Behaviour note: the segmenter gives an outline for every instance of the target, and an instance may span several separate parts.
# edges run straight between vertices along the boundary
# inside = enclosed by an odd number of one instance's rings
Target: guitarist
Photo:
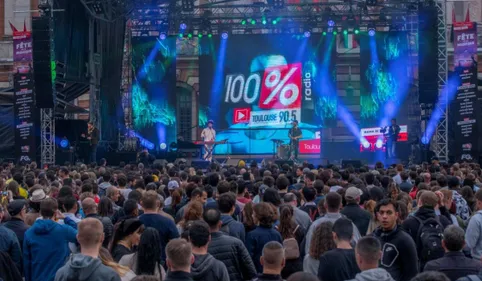
[[[300,128],[298,127],[298,123],[297,119],[292,121],[292,126],[293,126],[289,131],[290,144],[290,148],[291,152],[290,151],[291,159],[294,155],[294,159],[291,160],[293,160],[298,158],[299,145],[299,141],[302,137],[302,132]]]
[[[96,162],[96,157],[97,147],[99,140],[99,129],[95,128],[92,121],[91,121],[89,122],[88,123],[88,127],[87,134],[82,134],[82,137],[87,139],[90,143],[90,147],[89,156],[90,163],[95,162]]]
[[[388,132],[386,133],[387,139],[387,146],[388,158],[396,158],[396,148],[399,136],[401,129],[399,125],[397,125],[397,121],[394,117],[391,121],[391,125],[392,126],[388,127]],[[385,130],[387,129],[386,127]]]

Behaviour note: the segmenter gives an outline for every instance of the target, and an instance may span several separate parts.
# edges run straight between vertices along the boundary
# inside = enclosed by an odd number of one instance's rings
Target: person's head
[[[293,120],[292,122],[292,126],[295,128],[299,127],[298,126],[298,121],[297,120]]]
[[[416,275],[416,276],[411,279],[411,281],[450,281],[450,279],[444,273],[436,271],[426,271]]]
[[[439,198],[438,197],[434,192],[425,190],[420,196],[418,202],[418,206],[421,207],[435,208],[437,206]]]
[[[65,213],[69,213],[76,214],[76,213],[78,209],[77,200],[72,194],[71,196],[67,196],[59,198],[58,202],[60,210]]]
[[[270,203],[274,205],[275,206],[279,206],[281,203],[281,198],[277,189],[269,187],[271,188],[269,188],[266,189],[263,195],[263,202]]]
[[[283,239],[293,238],[294,236],[295,225],[294,220],[294,210],[291,204],[282,204],[279,208],[279,222],[278,229]]]
[[[261,226],[266,227],[272,227],[273,223],[275,222],[276,214],[273,207],[268,203],[262,202],[263,203],[256,204],[254,207],[254,212],[253,216],[255,223]]]
[[[194,221],[202,219],[203,213],[203,205],[201,202],[197,201],[192,201],[194,202],[191,202],[186,206],[183,218],[183,222],[185,223],[189,221]]]
[[[205,204],[207,200],[207,192],[206,192],[201,188],[197,188],[193,190],[191,194],[191,201],[197,201],[203,203],[201,204]]]
[[[112,200],[113,202],[117,202],[118,201],[120,196],[120,192],[117,187],[111,186],[107,188],[106,192],[106,196]]]
[[[297,207],[298,205],[298,200],[297,196],[293,193],[289,192],[291,193],[287,193],[283,196],[283,200],[285,204],[288,204],[294,207]]]
[[[124,202],[123,207],[126,216],[128,216],[137,217],[139,212],[138,205],[136,201],[131,199],[129,199]]]
[[[318,277],[317,276],[312,274],[313,273],[303,272],[300,271],[292,274],[291,274],[287,280],[288,281],[319,281]]]
[[[214,123],[213,120],[209,120],[207,124],[208,126],[208,128],[212,128]]]
[[[93,122],[88,122],[87,126],[88,124],[88,128],[89,130],[93,128]]]
[[[397,122],[395,118],[392,118],[391,120],[391,124],[394,125],[396,125]]]
[[[336,248],[335,240],[334,242],[333,237],[333,233],[332,235],[333,227],[333,222],[326,221],[317,226],[313,234],[310,245],[309,254],[313,259],[319,260],[322,254],[328,251]]]
[[[444,231],[443,236],[442,245],[446,252],[455,252],[462,251],[465,245],[465,233],[463,229],[459,227],[454,225],[449,225]]]
[[[338,213],[340,209],[342,206],[342,199],[341,195],[335,192],[330,192],[326,195],[325,200],[325,207],[329,213]]]
[[[166,253],[167,259],[166,261],[169,271],[174,272],[179,271],[190,272],[191,265],[194,261],[194,257],[192,254],[192,247],[190,243],[183,239],[173,239],[167,244],[166,249]]]
[[[94,199],[89,197],[87,198],[86,198],[81,202],[82,206],[82,209],[85,215],[97,214],[97,204],[96,204]]]
[[[102,197],[99,203],[98,208],[98,212],[99,216],[104,217],[111,217],[114,213],[114,207],[112,202],[109,198],[105,197]]]
[[[347,189],[345,193],[345,197],[346,203],[351,204],[359,204],[360,202],[360,198],[363,193],[359,188],[355,187],[352,186]]]
[[[314,173],[312,172],[308,172],[306,173],[305,173],[304,177],[304,181],[306,186],[312,186],[315,180],[315,178],[316,178]]]
[[[144,210],[147,211],[157,212],[160,206],[160,202],[159,202],[157,193],[154,191],[148,191],[144,193],[141,200],[141,204]]]
[[[45,219],[55,219],[55,213],[57,212],[58,208],[58,204],[56,199],[52,198],[47,198],[41,202],[40,205],[40,215]]]
[[[139,245],[140,237],[144,229],[142,222],[135,218],[127,219],[123,220],[116,224],[113,237],[110,246],[110,251],[112,252],[117,244],[121,241],[132,249],[133,247]]]
[[[95,218],[86,218],[79,222],[77,226],[78,228],[77,236],[77,240],[81,247],[82,252],[91,250],[95,251],[99,251],[102,246],[104,239],[103,225],[102,225],[101,221]]]
[[[286,190],[290,184],[290,182],[288,178],[284,176],[279,176],[276,181],[276,188],[279,190]]]
[[[205,211],[203,215],[203,220],[209,225],[211,233],[219,231],[222,222],[221,221],[221,213],[218,209],[214,208],[210,208],[206,210]]]
[[[353,235],[353,224],[350,219],[345,218],[341,218],[337,220],[336,220],[334,224],[333,225],[332,236],[333,234],[333,239],[337,245],[341,242],[348,242],[352,239]]]
[[[324,194],[324,188],[325,186],[323,181],[318,179],[316,180],[315,180],[313,184],[313,188],[316,190],[316,194],[319,195],[320,195]]]
[[[260,262],[263,267],[263,273],[270,274],[280,274],[285,265],[285,251],[283,245],[276,241],[272,241],[265,244],[262,251],[262,255],[260,258]]]
[[[147,227],[141,234],[136,257],[137,261],[136,275],[140,275],[144,274],[149,275],[154,275],[157,267],[161,262],[161,239],[159,233],[159,231],[151,227]]]
[[[189,235],[188,233],[190,243],[191,243],[193,248],[199,249],[204,251],[207,252],[207,250],[211,237],[209,226],[206,222],[202,221],[196,221],[190,226],[189,231]]]
[[[480,189],[475,193],[476,203],[477,201],[476,206],[477,210],[482,210],[482,189]]]
[[[27,211],[27,207],[28,205],[26,200],[21,199],[17,199],[8,203],[7,209],[10,216],[23,220],[25,220],[26,215]]]
[[[234,193],[229,192],[227,193],[221,194],[218,199],[218,207],[221,213],[224,214],[230,214],[234,213],[236,202],[236,197]]]
[[[398,204],[396,202],[389,199],[384,199],[379,202],[375,208],[375,212],[377,220],[381,225],[382,229],[386,231],[391,231],[396,227],[399,216],[398,208]]]
[[[315,189],[313,188],[308,187],[304,187],[302,190],[302,195],[306,202],[313,202],[316,198],[316,193],[317,193]]]
[[[355,250],[356,256],[356,261],[361,271],[377,268],[379,261],[381,257],[381,245],[380,241],[376,238],[371,236],[367,236],[362,238],[357,242]]]

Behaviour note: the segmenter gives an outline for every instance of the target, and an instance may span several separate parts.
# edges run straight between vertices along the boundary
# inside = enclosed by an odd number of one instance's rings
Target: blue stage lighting
[[[187,24],[185,23],[181,23],[180,25],[180,29],[183,30],[185,30],[187,28]]]
[[[225,31],[221,33],[222,40],[223,39],[227,39],[229,35],[228,32]]]
[[[376,29],[370,28],[368,31],[368,35],[372,37],[375,36],[376,31],[374,30]]]
[[[161,151],[162,150],[166,150],[167,146],[167,144],[165,143],[161,143],[160,146]]]
[[[378,139],[376,142],[376,144],[375,144],[378,149],[382,148],[383,146],[383,140],[382,139]]]
[[[60,147],[66,149],[64,148],[68,148],[69,144],[69,143],[68,139],[64,138],[65,139],[62,139],[60,143]]]
[[[429,144],[429,140],[428,137],[424,136],[421,138],[421,140],[422,144],[427,145]]]
[[[331,19],[329,21],[328,19],[328,23],[327,21],[329,27],[334,27],[335,25],[335,21]]]
[[[304,37],[307,38],[309,38],[311,36],[311,32],[309,31],[305,31],[304,33]]]
[[[161,33],[160,36],[160,40],[165,40],[167,37],[166,33]]]
[[[362,146],[366,149],[368,149],[370,147],[370,143],[365,139],[363,139],[361,140]]]

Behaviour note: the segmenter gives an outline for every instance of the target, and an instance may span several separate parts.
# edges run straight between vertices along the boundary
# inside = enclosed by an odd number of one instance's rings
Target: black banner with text
[[[35,126],[35,118],[36,120],[35,108],[33,75],[30,73],[16,73],[14,76],[14,88],[15,96],[14,103],[15,125],[15,136],[16,158],[17,162],[28,162],[35,161],[36,155]]]

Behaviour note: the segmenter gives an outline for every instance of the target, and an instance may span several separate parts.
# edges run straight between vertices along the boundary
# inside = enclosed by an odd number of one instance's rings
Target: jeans
[[[93,145],[91,145],[91,151],[89,157],[90,157],[89,162],[89,164],[95,162],[97,162],[97,156],[96,158],[97,148],[97,144]]]
[[[387,144],[387,148],[388,158],[396,158],[396,150],[397,142],[393,141],[388,141]]]

